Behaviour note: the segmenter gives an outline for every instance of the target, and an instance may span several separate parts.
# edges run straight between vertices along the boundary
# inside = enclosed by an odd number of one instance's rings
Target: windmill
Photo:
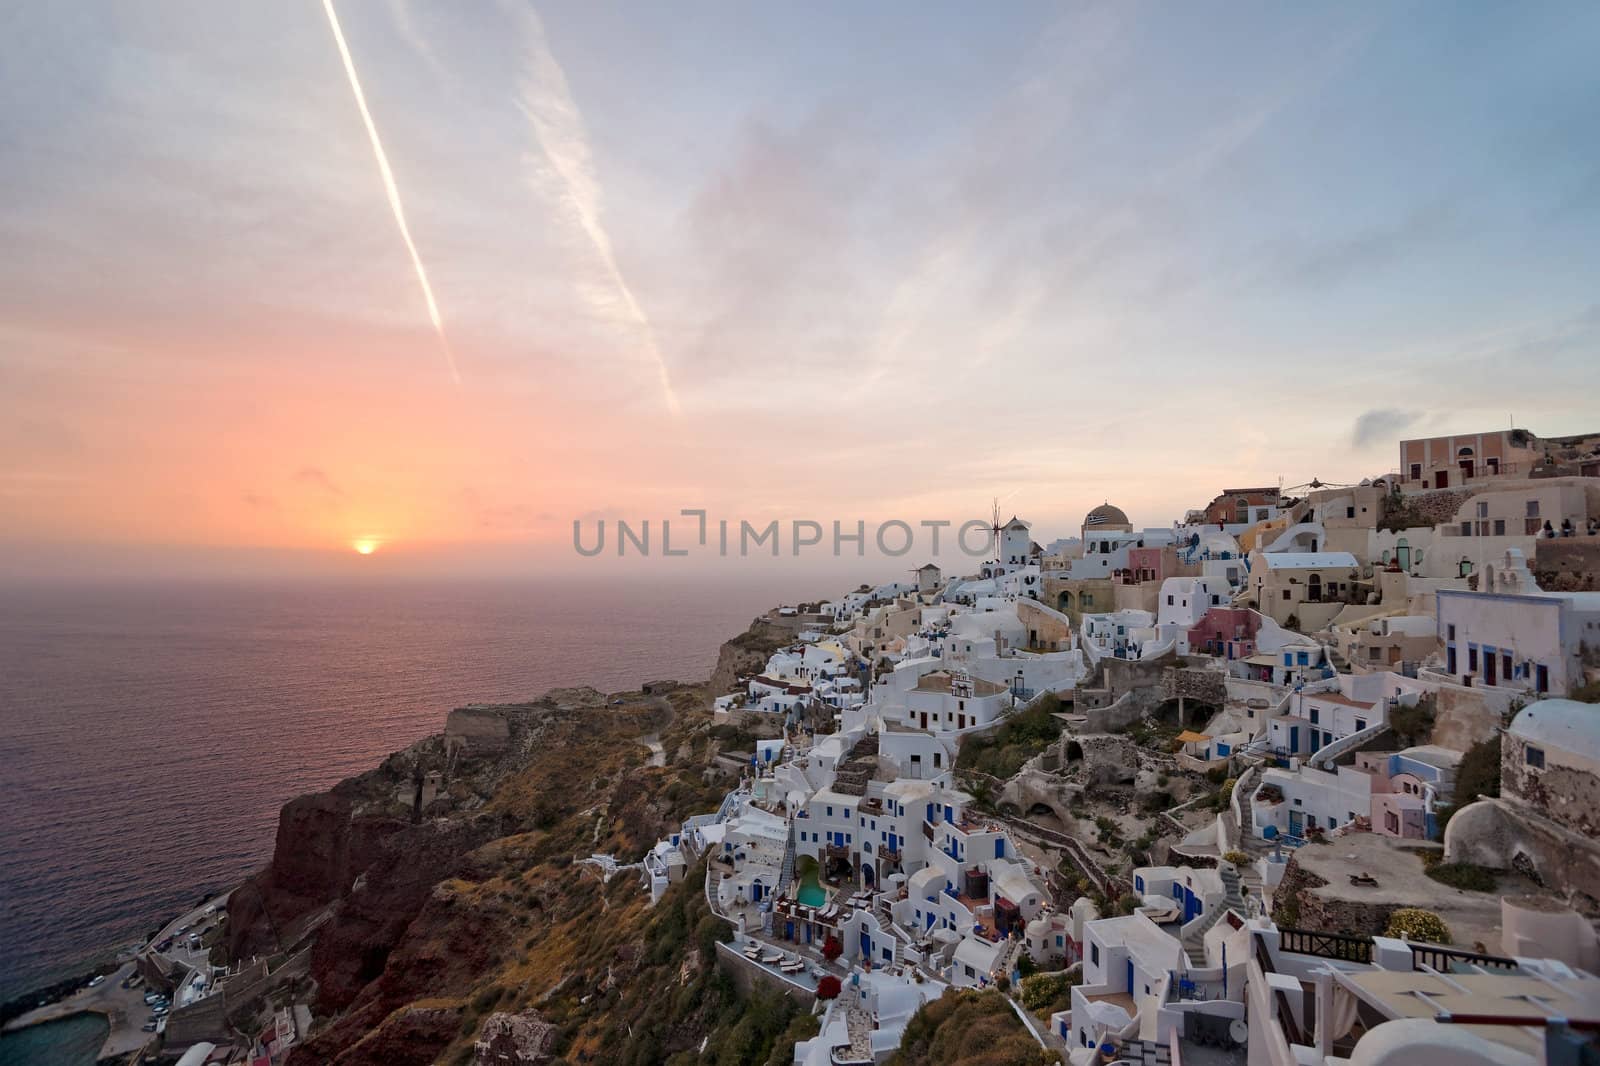
[[[997,563],[1001,558],[1001,543],[1004,526],[1000,522],[999,498],[994,498],[992,505],[992,515],[989,529],[993,544],[994,557]]]

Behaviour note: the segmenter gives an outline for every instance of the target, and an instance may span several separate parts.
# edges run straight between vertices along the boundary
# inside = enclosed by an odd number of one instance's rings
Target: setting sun
[[[365,555],[371,555],[379,548],[380,542],[375,539],[363,539],[352,542],[352,547],[358,554]]]

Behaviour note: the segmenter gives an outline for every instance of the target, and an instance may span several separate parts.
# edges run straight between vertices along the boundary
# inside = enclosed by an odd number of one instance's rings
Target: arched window
[[[1240,495],[1234,501],[1236,516],[1235,521],[1240,524],[1248,523],[1249,507],[1249,502],[1246,496]]]
[[[1474,454],[1474,450],[1470,447],[1465,446],[1458,449],[1458,458],[1471,458]]]

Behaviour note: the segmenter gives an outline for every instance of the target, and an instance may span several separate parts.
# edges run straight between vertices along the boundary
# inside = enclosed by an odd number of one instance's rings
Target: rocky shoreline
[[[745,632],[724,643],[707,683],[649,682],[638,690],[606,694],[591,688],[555,689],[526,704],[464,706],[448,712],[444,729],[386,757],[372,770],[283,804],[271,861],[229,894],[224,943],[235,974],[212,999],[223,1000],[206,1040],[256,1032],[282,1003],[305,1003],[319,1022],[287,1060],[292,1064],[429,1061],[449,1047],[460,1060],[463,1019],[476,1014],[471,993],[484,974],[511,962],[504,948],[524,925],[552,923],[548,908],[557,899],[586,910],[628,914],[622,929],[639,936],[648,917],[636,886],[623,877],[595,894],[570,861],[592,849],[642,853],[662,830],[713,794],[721,743],[709,736],[709,693],[723,691],[793,635],[789,628],[758,616]],[[13,1018],[82,988],[91,977],[126,965],[115,963],[15,998]],[[539,1001],[581,981],[586,967],[569,959]],[[169,1016],[168,1037],[202,1038],[178,1013]],[[568,951],[581,950],[566,928],[560,931]],[[106,1061],[127,1062],[122,1051]]]

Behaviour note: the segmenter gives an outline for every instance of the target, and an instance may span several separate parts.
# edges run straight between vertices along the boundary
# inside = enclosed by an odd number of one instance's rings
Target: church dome
[[[1108,503],[1104,503],[1088,512],[1083,523],[1085,528],[1118,525],[1127,526],[1131,524],[1126,514],[1119,508]]]

